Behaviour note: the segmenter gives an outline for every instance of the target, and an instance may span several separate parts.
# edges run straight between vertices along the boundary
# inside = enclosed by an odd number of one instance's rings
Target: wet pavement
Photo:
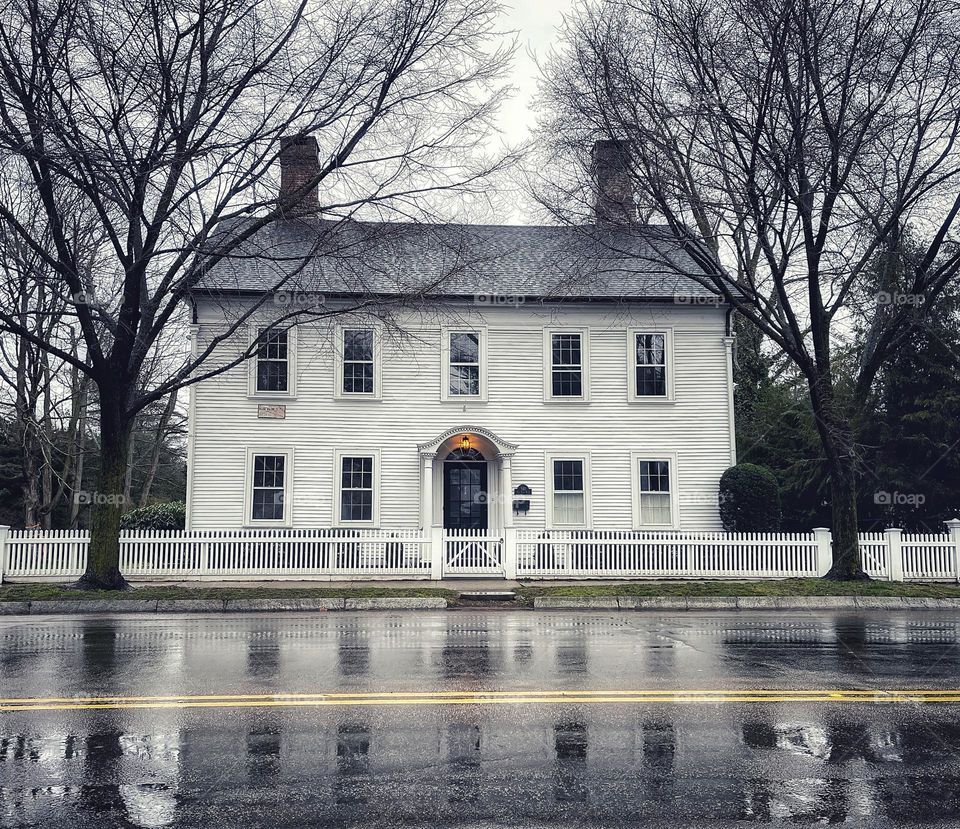
[[[490,827],[846,825],[960,827],[960,703],[925,704],[854,701],[746,700],[717,703],[674,701],[541,701],[533,692],[615,691],[960,689],[960,615],[943,613],[687,613],[683,614],[441,611],[356,614],[17,618],[0,621],[0,825],[48,827],[168,827],[431,826]],[[508,697],[484,704],[452,702],[438,694],[501,691]],[[85,708],[72,697],[122,697],[116,708]],[[42,698],[47,710],[10,710],[18,700]],[[354,694],[294,705],[295,694]],[[420,693],[412,705],[396,694]]]

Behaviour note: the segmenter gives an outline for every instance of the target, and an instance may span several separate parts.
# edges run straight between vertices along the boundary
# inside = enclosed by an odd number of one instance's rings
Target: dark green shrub
[[[128,530],[183,530],[185,526],[185,503],[180,501],[155,504],[135,509],[125,514],[121,520],[121,529]]]
[[[779,530],[781,519],[781,504],[778,483],[772,472],[765,467],[746,463],[742,463],[727,469],[721,477],[719,488],[719,502],[720,514],[724,529],[730,532],[769,532]]]

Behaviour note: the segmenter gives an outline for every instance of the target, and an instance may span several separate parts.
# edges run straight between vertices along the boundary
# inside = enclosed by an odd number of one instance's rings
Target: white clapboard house
[[[593,151],[599,188],[596,222],[582,227],[458,225],[338,222],[311,213],[309,197],[301,212],[258,231],[240,251],[213,268],[193,296],[195,349],[202,347],[245,308],[283,281],[283,286],[217,354],[226,360],[256,341],[256,358],[193,387],[190,408],[188,530],[257,528],[408,531],[476,534],[495,539],[510,530],[720,530],[717,495],[719,477],[735,460],[730,309],[688,275],[698,273],[692,258],[663,226],[622,225],[626,190],[616,154],[604,143]],[[316,145],[309,138],[288,141],[282,154],[282,188],[296,188],[316,165]],[[359,310],[319,317],[292,328],[258,323],[297,303],[330,312],[361,306],[376,295],[378,317]]]

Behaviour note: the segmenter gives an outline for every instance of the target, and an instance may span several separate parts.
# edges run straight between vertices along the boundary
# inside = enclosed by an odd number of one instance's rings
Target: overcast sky
[[[533,117],[529,107],[536,92],[536,66],[530,52],[542,58],[556,39],[558,26],[562,23],[562,15],[570,10],[574,0],[517,0],[509,5],[504,29],[516,30],[519,48],[514,60],[511,82],[518,90],[516,95],[501,112],[501,126],[506,140],[511,144],[526,139]]]

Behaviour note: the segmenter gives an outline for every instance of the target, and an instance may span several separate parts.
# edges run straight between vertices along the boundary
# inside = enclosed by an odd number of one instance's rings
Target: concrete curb
[[[595,610],[669,610],[677,611],[700,610],[837,610],[864,609],[905,610],[925,609],[936,610],[960,609],[960,598],[937,599],[933,598],[857,596],[733,597],[631,597],[624,596],[589,597],[540,596],[534,598],[534,609]]]
[[[68,615],[124,613],[238,613],[261,612],[321,612],[343,610],[410,610],[443,609],[447,607],[447,599],[440,597],[322,598],[293,598],[235,599],[186,599],[64,600],[22,601],[0,602],[0,616],[21,615]]]

